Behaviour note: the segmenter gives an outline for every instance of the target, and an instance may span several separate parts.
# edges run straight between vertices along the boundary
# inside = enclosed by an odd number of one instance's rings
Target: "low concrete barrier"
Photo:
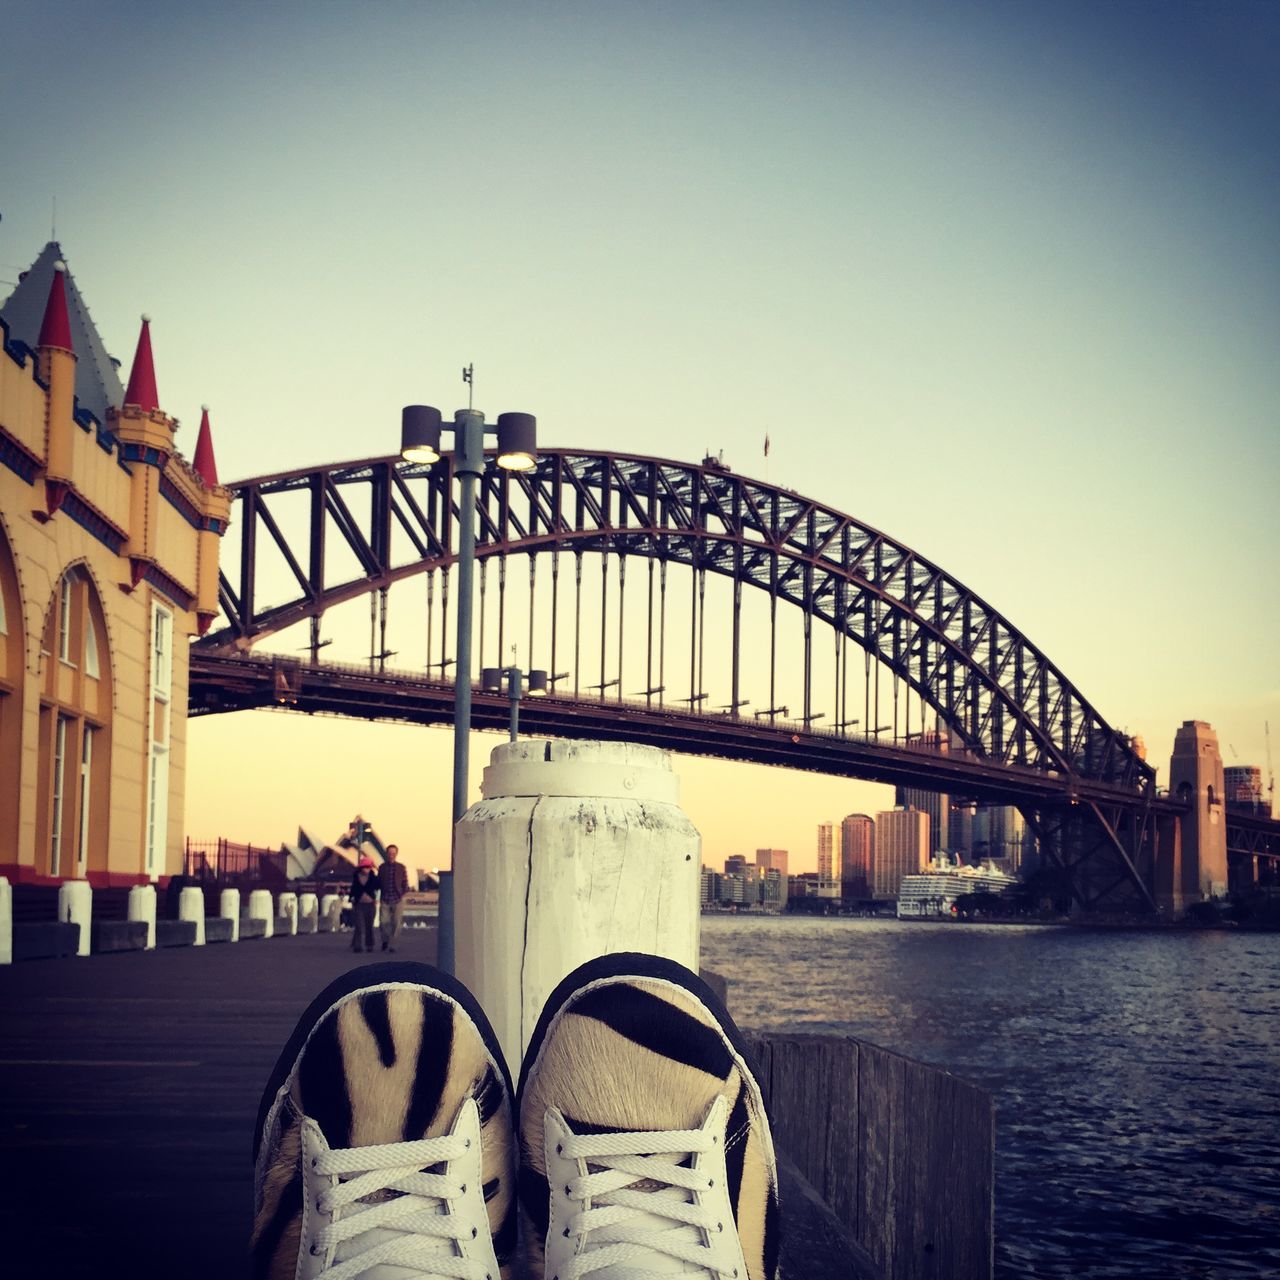
[[[249,895],[248,907],[246,913],[249,918],[262,920],[266,923],[264,932],[258,936],[272,937],[274,932],[275,910],[270,892],[266,890],[252,890]],[[244,934],[244,924],[242,920],[241,933]]]
[[[186,886],[179,891],[178,916],[180,920],[192,922],[195,926],[195,936],[193,945],[200,946],[205,945],[205,911],[203,890],[195,886]]]
[[[144,922],[147,927],[145,949],[154,949],[156,945],[156,922],[157,918],[156,895],[154,885],[134,885],[129,891],[127,909],[127,919],[132,922]]]
[[[157,921],[156,930],[157,946],[161,948],[193,945],[196,937],[196,923],[190,920],[168,920],[162,919]]]
[[[230,920],[232,927],[230,941],[234,942],[239,940],[240,920],[241,910],[240,906],[241,898],[239,889],[223,889],[220,896],[219,916]]]
[[[58,895],[57,916],[59,921],[76,923],[79,927],[77,955],[87,957],[90,953],[92,910],[92,889],[87,880],[66,880],[59,886]]]
[[[12,889],[6,877],[0,876],[0,964],[10,964],[13,960],[13,926]]]
[[[12,956],[15,961],[33,959],[51,958],[75,955],[78,951],[80,928],[76,923],[56,921],[27,922],[14,926]]]
[[[279,894],[276,907],[278,926],[281,930],[291,936],[297,934],[298,906],[298,895],[290,890]]]
[[[240,940],[260,939],[268,936],[268,928],[271,922],[267,919],[249,916],[245,916],[240,919],[238,932]]]
[[[220,943],[236,941],[235,934],[238,923],[237,919],[221,916],[208,918],[204,923],[206,943]]]
[[[147,922],[138,920],[114,921],[97,920],[93,922],[91,930],[91,951],[95,954],[121,952],[146,949],[149,931]]]

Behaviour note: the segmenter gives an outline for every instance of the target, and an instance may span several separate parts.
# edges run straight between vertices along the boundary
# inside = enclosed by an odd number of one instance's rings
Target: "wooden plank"
[[[940,1069],[847,1037],[767,1034],[751,1039],[770,1098],[775,1140],[887,1277],[899,1280],[978,1280],[994,1273],[994,1105],[988,1093]]]
[[[854,1233],[891,1280],[969,1280],[994,1274],[994,1106],[990,1094],[939,1069],[864,1043],[860,1057],[859,1145],[862,1154],[858,1220]]]

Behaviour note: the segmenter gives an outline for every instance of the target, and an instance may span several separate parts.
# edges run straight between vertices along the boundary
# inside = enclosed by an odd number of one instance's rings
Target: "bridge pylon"
[[[1216,731],[1206,722],[1188,720],[1177,730],[1170,765],[1170,795],[1188,806],[1180,822],[1180,849],[1169,846],[1168,853],[1177,855],[1160,876],[1167,883],[1165,904],[1176,915],[1194,903],[1226,895],[1228,883],[1224,775]]]

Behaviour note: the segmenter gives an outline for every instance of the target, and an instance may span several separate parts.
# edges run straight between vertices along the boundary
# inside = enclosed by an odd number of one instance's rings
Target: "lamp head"
[[[497,421],[498,450],[496,459],[498,466],[507,470],[520,471],[529,470],[535,466],[537,459],[536,432],[536,419],[533,415],[515,412],[499,414]]]
[[[548,672],[544,670],[533,670],[528,673],[527,680],[527,692],[529,696],[539,697],[548,695]]]
[[[502,672],[500,668],[486,667],[481,670],[481,689],[486,692],[500,692],[502,685]]]
[[[434,407],[422,405],[405,406],[402,412],[402,432],[401,455],[404,460],[431,465],[440,458],[441,426],[442,421],[440,411]]]

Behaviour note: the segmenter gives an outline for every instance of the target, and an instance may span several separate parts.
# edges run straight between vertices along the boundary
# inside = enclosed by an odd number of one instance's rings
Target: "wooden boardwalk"
[[[301,1011],[338,974],[382,955],[356,955],[349,948],[350,935],[318,935],[22,963],[0,968],[0,1256],[6,1277],[129,1276],[131,1280],[225,1280],[245,1274],[252,1191],[251,1143],[261,1089]],[[871,1274],[852,1239],[788,1164],[783,1166],[784,1276],[811,1280]],[[436,930],[405,929],[396,959],[434,962]]]
[[[251,1136],[260,1093],[282,1045],[310,999],[339,973],[382,955],[355,955],[348,935],[318,935],[22,963],[0,969],[0,1231],[6,1276],[129,1276],[133,1280],[225,1280],[245,1274],[252,1191]],[[435,926],[404,930],[396,959],[434,961]]]

